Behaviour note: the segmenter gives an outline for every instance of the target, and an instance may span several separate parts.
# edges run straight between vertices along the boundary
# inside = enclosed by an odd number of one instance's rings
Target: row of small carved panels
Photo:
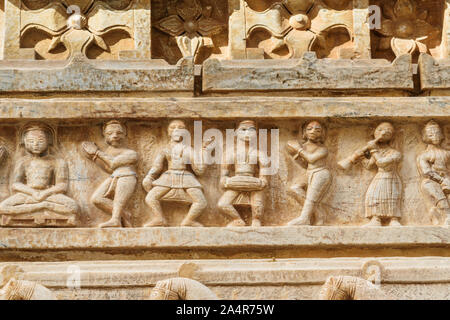
[[[92,215],[92,211],[112,215],[111,219],[98,225],[102,227],[129,227],[143,223],[146,227],[166,226],[176,224],[189,227],[199,227],[205,225],[221,225],[229,221],[227,226],[355,224],[368,220],[367,226],[399,226],[403,224],[448,224],[450,215],[449,199],[450,191],[450,152],[444,143],[445,133],[437,122],[431,121],[420,131],[413,125],[396,127],[388,121],[378,124],[366,140],[367,128],[359,127],[332,129],[328,134],[325,126],[317,121],[306,122],[298,131],[292,123],[280,124],[259,130],[257,122],[251,120],[241,121],[234,130],[227,130],[226,124],[203,131],[201,122],[195,122],[193,140],[184,120],[174,120],[166,127],[149,128],[111,120],[102,126],[103,141],[92,129],[81,130],[58,128],[39,122],[28,123],[19,129],[19,144],[15,147],[5,141],[0,153],[2,161],[8,158],[9,165],[4,165],[3,201],[0,205],[3,226],[74,226],[78,224],[97,225],[104,215]],[[2,128],[5,136],[13,137],[13,128]],[[167,216],[167,205],[177,218]],[[131,149],[127,147],[127,138],[135,146]],[[6,190],[9,175],[11,195]],[[302,137],[295,141],[295,132]],[[68,195],[70,185],[72,197]]]
[[[411,0],[399,0],[393,1],[379,0],[371,2],[364,0],[231,0],[227,1],[205,0],[152,0],[87,1],[67,0],[59,2],[41,1],[34,3],[30,1],[7,0],[5,10],[5,16],[14,18],[5,22],[4,55],[7,59],[28,58],[59,60],[78,54],[94,59],[162,58],[174,65],[181,57],[193,57],[198,64],[210,57],[221,59],[278,59],[301,58],[306,51],[315,51],[320,58],[383,58],[391,60],[403,54],[429,53],[438,58],[447,57],[445,33],[441,31],[446,24],[445,6],[444,1],[434,0],[421,1]]]

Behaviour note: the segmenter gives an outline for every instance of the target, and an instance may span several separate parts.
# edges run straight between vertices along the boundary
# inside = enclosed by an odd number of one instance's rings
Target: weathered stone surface
[[[203,92],[253,91],[300,90],[322,89],[335,90],[358,90],[407,89],[413,89],[411,57],[407,55],[401,56],[391,64],[382,60],[337,60],[317,59],[314,53],[308,52],[299,60],[272,61],[256,60],[247,61],[239,60],[222,61],[216,60],[206,61],[203,68]]]
[[[442,252],[450,253],[450,229],[443,227],[371,228],[365,229],[354,227],[266,227],[262,228],[158,228],[112,229],[105,230],[93,229],[24,229],[4,228],[0,229],[1,246],[0,251],[11,250],[35,250],[78,249],[100,250],[105,249],[176,249],[180,250],[221,248],[226,249],[253,248],[341,248],[372,247],[419,248],[425,246],[446,249]]]
[[[188,60],[181,60],[177,66],[172,66],[161,60],[135,61],[105,61],[93,63],[92,61],[80,57],[67,61],[10,61],[4,60],[0,62],[0,92],[43,92],[47,91],[76,92],[84,91],[105,92],[111,91],[132,92],[146,91],[157,92],[185,91],[193,92],[194,84],[194,70],[192,62]]]
[[[161,98],[142,98],[134,97],[112,98],[99,97],[95,98],[82,97],[76,98],[66,98],[60,97],[37,99],[30,97],[20,98],[0,98],[0,118],[6,123],[13,123],[26,120],[40,120],[44,119],[61,122],[65,120],[72,123],[78,119],[96,119],[100,120],[113,118],[126,119],[133,118],[139,120],[164,119],[215,119],[219,120],[240,119],[251,117],[261,120],[277,120],[313,118],[325,119],[329,118],[336,119],[353,120],[357,119],[363,123],[369,122],[373,119],[382,119],[388,117],[393,117],[401,121],[408,120],[412,123],[432,118],[445,120],[449,115],[450,105],[450,97],[442,96],[414,97],[284,97],[275,96],[266,97],[249,96],[251,97],[205,97],[191,98],[183,97]]]
[[[448,281],[450,274],[450,262],[448,258],[437,257],[419,258],[380,258],[368,257],[364,258],[290,259],[216,260],[166,261],[113,261],[42,263],[20,263],[21,268],[25,271],[24,279],[38,282],[50,289],[61,299],[147,299],[152,289],[158,281],[186,275],[186,269],[190,270],[189,277],[206,285],[221,299],[317,299],[321,287],[329,276],[343,275],[359,277],[365,277],[365,270],[370,266],[376,270],[376,281],[382,290],[397,299],[448,299],[449,290]],[[67,287],[68,281],[81,287]]]
[[[437,60],[427,54],[422,54],[419,60],[419,71],[420,75],[421,87],[424,90],[429,90],[450,89],[450,59]]]
[[[363,299],[450,299],[450,153],[449,2],[440,0],[118,0],[110,1],[74,0],[6,0],[0,10],[0,181],[0,298],[123,299],[175,298],[248,299],[299,299],[330,298]]]

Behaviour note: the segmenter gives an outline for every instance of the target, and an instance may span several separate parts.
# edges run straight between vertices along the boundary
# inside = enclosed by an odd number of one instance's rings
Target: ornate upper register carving
[[[5,14],[8,18],[5,22],[4,59],[15,59],[32,58],[48,60],[57,60],[66,59],[79,54],[91,59],[115,60],[128,57],[145,59],[150,57],[150,39],[148,31],[150,27],[149,2],[144,0],[96,1],[77,0],[69,1],[49,1],[12,0],[5,3]]]

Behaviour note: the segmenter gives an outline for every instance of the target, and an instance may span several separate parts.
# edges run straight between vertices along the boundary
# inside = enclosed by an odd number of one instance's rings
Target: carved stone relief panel
[[[227,27],[228,21],[228,10],[226,1],[214,0],[170,0],[156,1],[152,0],[152,58],[163,58],[170,63],[174,64],[183,57],[194,57],[196,63],[201,63],[206,59],[210,57],[224,58],[228,41]]]
[[[445,2],[441,0],[427,0],[423,1],[411,0],[397,0],[393,1],[379,0],[372,0],[370,4],[378,6],[381,10],[381,18],[379,26],[374,26],[371,36],[373,58],[384,58],[392,61],[397,57],[403,54],[412,54],[416,63],[420,53],[427,53],[437,58],[445,58],[447,54],[443,39],[444,10]]]
[[[3,146],[0,191],[0,212],[3,226],[70,226],[91,227],[218,226],[270,226],[303,225],[362,226],[369,221],[371,226],[443,225],[448,217],[448,157],[450,126],[444,122],[430,122],[422,132],[426,122],[352,122],[303,120],[244,121],[202,121],[200,129],[193,121],[116,121],[88,122],[80,126],[28,123],[18,126],[2,125],[0,131]],[[267,143],[267,150],[253,152],[251,143],[242,151],[237,152],[233,162],[220,162],[217,146],[222,142],[225,149],[234,140],[227,137],[227,130],[237,134],[235,147],[239,146],[239,136],[244,141],[256,131],[259,143]],[[189,145],[180,144],[178,140],[183,129],[190,133],[194,142]],[[195,156],[203,161],[196,163]],[[258,160],[253,164],[253,154]]]
[[[242,57],[252,59],[278,59],[301,58],[306,51],[315,51],[319,58],[346,58],[354,56],[354,28],[353,1],[348,0],[336,1],[289,0],[279,1],[263,1],[245,0],[238,5],[236,1],[231,2],[244,13],[240,15],[237,10],[233,11],[231,20],[233,24],[243,27],[246,41],[245,50],[239,47],[239,38],[234,38],[235,44],[230,44],[230,56],[239,56],[239,49],[246,52]]]
[[[13,18],[5,20],[4,59],[19,59],[64,60],[76,55],[81,55],[91,59],[116,60],[120,58],[136,58],[140,59],[149,58],[150,54],[150,38],[149,34],[150,22],[150,6],[148,2],[143,0],[85,1],[26,1],[12,0],[6,2],[5,15]]]

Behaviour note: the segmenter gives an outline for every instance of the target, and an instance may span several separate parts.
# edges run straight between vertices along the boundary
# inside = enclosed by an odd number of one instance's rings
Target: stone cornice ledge
[[[257,119],[292,119],[309,117],[320,118],[348,118],[359,119],[396,117],[396,119],[411,119],[448,118],[450,114],[450,97],[446,96],[436,97],[293,97],[212,97],[190,98],[186,97],[168,98],[70,98],[28,99],[6,98],[0,99],[0,119],[10,122],[41,119],[69,121],[83,119],[107,119],[111,118],[132,119],[171,119],[175,118],[196,119],[235,119],[251,117]]]
[[[240,60],[220,61],[216,59],[206,60],[203,67],[203,92],[253,91],[296,90],[367,90],[402,89],[407,90],[414,89],[412,60],[410,55],[399,56],[392,64],[385,60],[317,59],[315,52],[306,52],[302,59],[286,60]]]
[[[244,248],[248,249],[317,248],[371,248],[375,247],[386,248],[399,248],[436,247],[450,250],[450,229],[442,227],[406,227],[390,228],[332,227],[274,227],[252,228],[215,228],[146,228],[124,229],[93,229],[88,228],[68,229],[32,229],[4,228],[0,229],[0,251],[9,250],[100,250],[122,249],[153,250],[174,249],[178,250],[205,249],[229,249]]]
[[[423,90],[440,89],[450,89],[450,59],[435,60],[433,57],[427,54],[422,54],[419,59],[419,71],[420,75],[421,87]]]
[[[182,59],[175,67],[162,60],[134,61],[93,61],[78,56],[68,61],[48,61],[6,60],[0,61],[0,92],[55,92],[76,92],[81,91],[104,92],[139,92],[143,91],[160,92],[187,91],[194,92],[194,66],[192,60]]]

